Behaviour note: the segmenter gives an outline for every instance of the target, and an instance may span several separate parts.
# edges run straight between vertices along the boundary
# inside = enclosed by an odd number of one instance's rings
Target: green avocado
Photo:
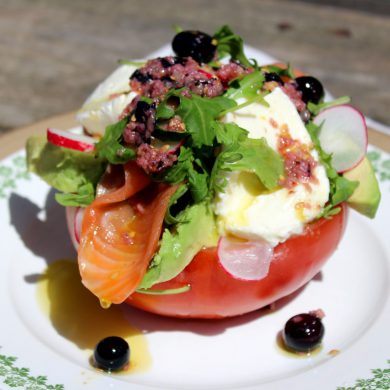
[[[373,167],[366,155],[365,158],[354,168],[349,171],[345,172],[343,176],[349,180],[359,182],[358,186],[347,201],[348,205],[360,213],[370,218],[374,218],[380,203],[381,195],[377,179]]]
[[[169,280],[178,275],[191,261],[197,252],[204,247],[217,246],[218,237],[214,215],[208,204],[203,202],[188,207],[181,212],[179,216],[181,222],[177,223],[171,230],[165,228],[160,244],[160,249],[154,257],[149,268],[143,278],[138,288],[141,289],[147,289],[151,287],[155,284]]]

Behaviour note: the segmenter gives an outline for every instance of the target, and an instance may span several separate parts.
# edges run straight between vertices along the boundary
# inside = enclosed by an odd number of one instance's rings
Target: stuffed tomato
[[[347,208],[343,207],[341,212],[331,219],[322,219],[308,225],[302,235],[296,236],[277,246],[274,253],[267,276],[259,280],[244,280],[231,276],[219,263],[217,247],[202,249],[185,269],[172,280],[157,285],[153,288],[161,290],[179,288],[186,284],[192,287],[186,294],[165,295],[150,295],[135,293],[128,298],[127,302],[134,306],[157,314],[176,317],[215,318],[220,318],[234,316],[250,312],[268,305],[294,292],[310,280],[318,273],[325,262],[336,249],[345,229]]]
[[[126,303],[157,314],[176,317],[219,318],[239,315],[256,310],[292,293],[313,278],[336,249],[345,229],[347,210],[346,203],[359,183],[346,179],[344,172],[358,164],[365,154],[365,127],[359,135],[360,148],[333,148],[332,143],[321,139],[321,123],[316,122],[317,114],[336,106],[344,112],[345,98],[323,103],[324,90],[318,79],[293,72],[289,66],[280,64],[261,66],[245,57],[242,40],[225,25],[212,36],[198,31],[182,31],[174,37],[172,47],[174,54],[137,63],[126,62],[96,88],[77,115],[84,134],[68,136],[57,130],[49,130],[48,142],[31,140],[28,146],[29,167],[60,191],[56,196],[58,202],[67,207],[68,226],[77,249],[81,281],[104,305]],[[49,159],[53,160],[53,169],[45,173],[40,162]],[[343,162],[343,173],[331,162],[333,153]],[[335,138],[340,129],[335,125]]]

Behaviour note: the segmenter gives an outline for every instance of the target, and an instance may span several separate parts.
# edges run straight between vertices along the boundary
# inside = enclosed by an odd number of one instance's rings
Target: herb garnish
[[[118,122],[114,124],[107,127],[103,137],[101,139],[96,145],[96,152],[99,157],[104,158],[111,164],[123,164],[134,158],[136,153],[133,149],[127,147],[122,144],[123,136],[123,132],[129,120],[125,118]]]
[[[227,56],[231,56],[231,59],[238,61],[245,66],[251,67],[252,65],[246,56],[244,52],[244,47],[242,38],[238,35],[233,32],[229,26],[225,25],[216,31],[213,37],[217,43],[217,47],[218,57],[221,59]]]

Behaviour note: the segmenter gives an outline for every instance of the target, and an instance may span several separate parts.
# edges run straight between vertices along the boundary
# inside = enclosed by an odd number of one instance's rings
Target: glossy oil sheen
[[[107,309],[101,307],[97,298],[90,293],[81,283],[76,261],[64,260],[58,260],[49,265],[43,277],[37,284],[37,298],[40,305],[49,318],[53,325],[61,335],[75,344],[86,353],[86,362],[90,358],[97,343],[104,338],[113,335],[124,338],[128,343],[131,349],[131,361],[126,373],[144,372],[151,366],[151,358],[148,348],[147,340],[140,330],[132,326],[126,318],[120,306],[114,305]]]

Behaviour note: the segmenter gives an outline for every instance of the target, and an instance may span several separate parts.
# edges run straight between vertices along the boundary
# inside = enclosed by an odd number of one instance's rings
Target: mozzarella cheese
[[[265,138],[269,146],[277,150],[278,140],[282,130],[287,129],[292,139],[298,141],[309,148],[311,156],[317,163],[312,173],[316,180],[312,180],[308,183],[300,183],[289,189],[283,187],[273,192],[265,192],[259,180],[254,173],[237,171],[226,173],[228,181],[225,191],[217,195],[215,206],[220,234],[229,234],[248,239],[264,239],[274,246],[284,241],[293,235],[302,233],[306,223],[316,218],[328,200],[329,194],[329,181],[324,167],[320,164],[318,154],[312,144],[311,139],[294,105],[287,95],[280,88],[276,88],[264,98],[270,107],[255,103],[226,116],[226,121],[235,123],[249,132],[248,137],[253,138]]]
[[[136,66],[127,65],[123,65],[118,68],[100,84],[96,88],[87,99],[78,113],[76,117],[80,124],[86,128],[89,133],[96,135],[103,135],[107,126],[117,122],[121,114],[125,108],[133,99],[137,94],[132,92],[129,83],[130,75],[136,70]]]

